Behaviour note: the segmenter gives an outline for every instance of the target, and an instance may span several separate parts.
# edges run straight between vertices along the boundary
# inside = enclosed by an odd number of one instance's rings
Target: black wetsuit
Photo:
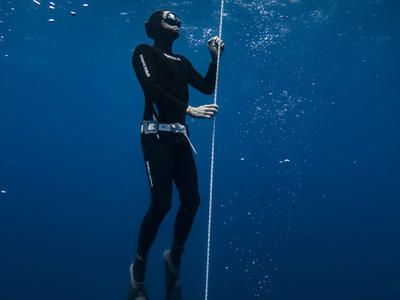
[[[140,256],[145,258],[156,236],[160,224],[171,207],[172,193],[172,185],[174,181],[180,196],[180,206],[175,220],[173,244],[183,247],[188,236],[200,201],[197,178],[197,173],[192,150],[188,141],[182,133],[160,132],[157,134],[141,134],[141,142],[151,193],[151,204],[143,220],[140,231],[137,251]],[[205,94],[213,94],[215,86],[216,65],[210,62],[206,77],[201,76],[184,56],[173,54],[170,50],[144,44],[137,46],[133,54],[132,63],[137,77],[144,92],[145,102],[143,120],[157,120],[162,123],[173,123],[178,122],[185,125],[185,112],[187,108],[189,98],[188,83]]]

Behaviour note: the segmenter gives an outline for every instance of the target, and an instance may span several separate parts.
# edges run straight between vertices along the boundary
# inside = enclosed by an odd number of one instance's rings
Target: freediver
[[[205,78],[197,72],[187,58],[172,51],[173,42],[180,36],[181,20],[176,14],[169,10],[158,10],[151,15],[145,24],[146,35],[155,41],[153,45],[141,44],[135,48],[132,58],[132,62],[135,73],[144,93],[145,98],[143,120],[141,126],[141,144],[151,195],[151,202],[142,222],[139,234],[136,255],[133,263],[130,267],[130,283],[129,300],[148,300],[148,296],[145,286],[145,276],[146,264],[149,251],[158,231],[159,226],[171,207],[173,181],[176,186],[179,194],[180,206],[175,220],[172,247],[164,251],[163,256],[166,278],[166,300],[181,300],[181,290],[179,282],[179,273],[184,246],[190,232],[196,212],[200,203],[196,165],[192,151],[196,152],[189,138],[188,126],[185,121],[186,114],[192,117],[210,119],[214,117],[218,111],[218,104],[207,104],[196,107],[189,105],[189,95],[188,88],[189,84],[204,94],[211,95],[215,89],[218,49],[223,53],[224,47],[223,41],[216,36],[208,40],[208,48],[211,54],[211,58]]]

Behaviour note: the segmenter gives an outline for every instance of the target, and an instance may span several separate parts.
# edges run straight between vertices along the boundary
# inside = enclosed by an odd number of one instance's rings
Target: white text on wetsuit
[[[140,58],[143,66],[144,72],[145,70],[146,77],[150,77],[151,76],[148,69],[144,59],[143,54],[140,54]]]
[[[163,53],[164,55],[165,56],[170,59],[178,61],[181,61],[181,59],[177,57],[172,56],[165,53]]]

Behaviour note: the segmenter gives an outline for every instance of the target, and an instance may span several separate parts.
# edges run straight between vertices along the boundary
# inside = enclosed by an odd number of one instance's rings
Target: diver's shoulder
[[[150,45],[144,43],[140,43],[142,44],[137,45],[135,49],[134,48],[134,53],[141,52],[146,52],[153,51],[153,47]]]

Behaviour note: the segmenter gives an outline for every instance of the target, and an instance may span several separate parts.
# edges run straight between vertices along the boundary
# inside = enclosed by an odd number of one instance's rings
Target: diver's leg
[[[179,147],[179,152],[176,157],[174,172],[174,178],[177,189],[179,193],[180,203],[179,209],[175,221],[173,243],[171,250],[171,259],[175,266],[179,269],[184,246],[191,230],[195,215],[200,203],[200,198],[198,188],[198,183],[197,172],[192,150],[186,139],[185,143]]]
[[[149,182],[151,193],[151,204],[144,217],[140,230],[138,241],[137,253],[133,268],[133,276],[137,282],[143,282],[145,278],[145,271],[147,255],[159,229],[160,224],[170,209],[171,208],[172,192],[173,162],[173,153],[168,145],[158,143],[148,145],[144,142],[142,146],[146,170]]]
[[[182,299],[179,277],[179,272],[181,257],[183,252],[184,246],[190,232],[196,212],[199,206],[200,200],[197,181],[197,173],[193,154],[190,145],[186,142],[177,146],[177,150],[175,158],[174,173],[174,178],[180,197],[180,206],[175,220],[174,229],[173,245],[170,250],[164,251],[163,255],[165,267],[166,285],[166,300],[180,300]]]

